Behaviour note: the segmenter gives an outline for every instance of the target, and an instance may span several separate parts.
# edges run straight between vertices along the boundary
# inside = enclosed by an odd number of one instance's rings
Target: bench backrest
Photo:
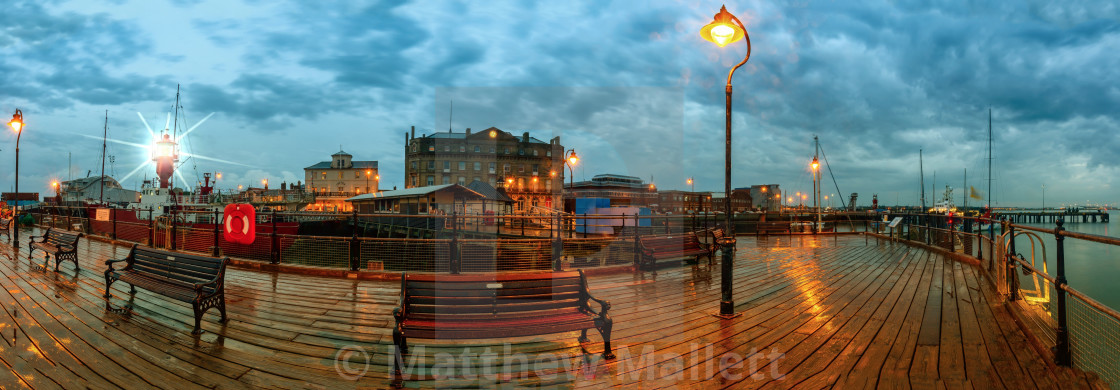
[[[468,319],[473,316],[480,319],[491,319],[497,317],[522,318],[529,317],[545,317],[587,306],[588,293],[582,273],[578,271],[544,272],[452,275],[440,274],[403,274],[402,279],[402,299],[408,318],[436,318],[442,315],[454,315],[458,319]]]
[[[55,246],[64,245],[75,246],[79,238],[80,234],[74,234],[52,229],[48,229],[45,235],[44,242]]]
[[[696,248],[700,246],[697,236],[693,233],[685,233],[685,234],[673,236],[644,236],[639,238],[641,244],[644,248],[656,250],[661,249],[688,248]]]
[[[10,218],[0,218],[0,230],[7,230],[12,224],[12,219]]]
[[[223,272],[228,259],[223,259],[163,251],[146,247],[134,246],[129,256],[129,260],[126,269],[151,275],[186,284],[194,284],[207,282],[213,279]]]
[[[714,242],[719,239],[724,237],[724,230],[722,229],[715,229],[711,230],[711,235],[713,239],[713,243]]]

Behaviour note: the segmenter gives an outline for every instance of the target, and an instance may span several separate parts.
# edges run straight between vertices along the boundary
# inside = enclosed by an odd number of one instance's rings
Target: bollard
[[[1072,363],[1067,320],[1066,297],[1066,292],[1063,288],[1068,284],[1065,274],[1065,267],[1063,226],[1064,222],[1060,217],[1056,222],[1057,226],[1054,230],[1054,234],[1056,242],[1056,285],[1058,324],[1056,331],[1056,345],[1054,346],[1055,364],[1062,366],[1070,366]]]

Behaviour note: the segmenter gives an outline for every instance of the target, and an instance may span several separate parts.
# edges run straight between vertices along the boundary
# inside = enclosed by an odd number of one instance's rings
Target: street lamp
[[[58,181],[57,180],[53,181],[52,181],[51,185],[54,190],[56,193],[56,199],[57,205],[61,205],[60,189],[60,185]]]
[[[17,134],[17,139],[15,151],[15,180],[14,187],[15,195],[13,213],[15,224],[12,239],[14,249],[18,252],[19,246],[19,225],[20,221],[19,210],[19,193],[18,189],[19,167],[19,143],[24,125],[22,115],[22,111],[17,108],[11,120],[8,124]]]
[[[366,191],[367,193],[370,192],[369,180],[372,174],[372,170],[368,169],[367,169],[365,173],[366,173],[366,182],[367,186],[366,187]]]
[[[570,180],[569,191],[573,193],[572,197],[574,200],[574,173],[573,166],[577,164],[579,160],[579,158],[574,149],[571,149],[566,152],[564,156],[565,160],[565,166],[567,166],[569,170],[570,176]]]
[[[262,184],[264,188],[264,190],[267,190],[268,188],[268,179],[266,178],[264,179],[262,179]]]
[[[690,185],[691,189],[691,192],[690,197],[694,199],[691,200],[695,201],[696,194],[695,193],[694,185],[694,181],[692,177],[688,177],[686,181],[686,184]],[[690,208],[695,212],[695,207]]]
[[[746,37],[747,53],[743,60],[730,69],[725,87],[726,105],[725,115],[726,119],[725,124],[725,223],[726,235],[719,242],[722,248],[723,255],[721,267],[721,296],[719,317],[727,319],[735,317],[733,297],[733,265],[735,241],[734,228],[732,223],[731,202],[731,174],[732,86],[731,82],[735,71],[749,60],[751,52],[751,44],[745,27],[739,19],[727,11],[723,5],[712,22],[702,27],[700,34],[704,39],[723,47]]]
[[[821,196],[819,162],[818,158],[815,155],[811,163],[811,167],[814,181],[813,183],[814,187],[814,202],[817,216],[817,220],[813,230],[814,233],[818,233],[821,227],[822,220],[821,219],[821,205],[822,201]]]

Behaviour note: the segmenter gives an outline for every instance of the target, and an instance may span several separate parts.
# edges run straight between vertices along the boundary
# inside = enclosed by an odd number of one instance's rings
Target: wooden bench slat
[[[526,280],[522,281],[510,280],[500,281],[494,280],[479,282],[475,281],[465,282],[440,282],[418,281],[407,280],[406,284],[409,289],[446,290],[466,290],[489,289],[488,285],[495,285],[500,284],[502,289],[515,289],[545,287],[554,287],[579,285],[580,281],[578,278],[574,279],[565,278],[557,280]]]
[[[558,294],[568,292],[577,292],[582,291],[582,287],[578,285],[566,285],[564,286],[508,289],[509,288],[495,289],[477,289],[473,290],[461,289],[410,289],[414,292],[409,295],[432,297],[470,297],[495,296],[510,297],[526,295],[549,294]]]

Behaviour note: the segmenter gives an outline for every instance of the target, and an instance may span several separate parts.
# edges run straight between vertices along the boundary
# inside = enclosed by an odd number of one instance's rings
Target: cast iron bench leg
[[[602,353],[602,357],[607,360],[616,359],[611,346],[611,334],[613,326],[613,319],[606,317],[595,319],[596,326],[600,333],[604,343],[604,352]]]

